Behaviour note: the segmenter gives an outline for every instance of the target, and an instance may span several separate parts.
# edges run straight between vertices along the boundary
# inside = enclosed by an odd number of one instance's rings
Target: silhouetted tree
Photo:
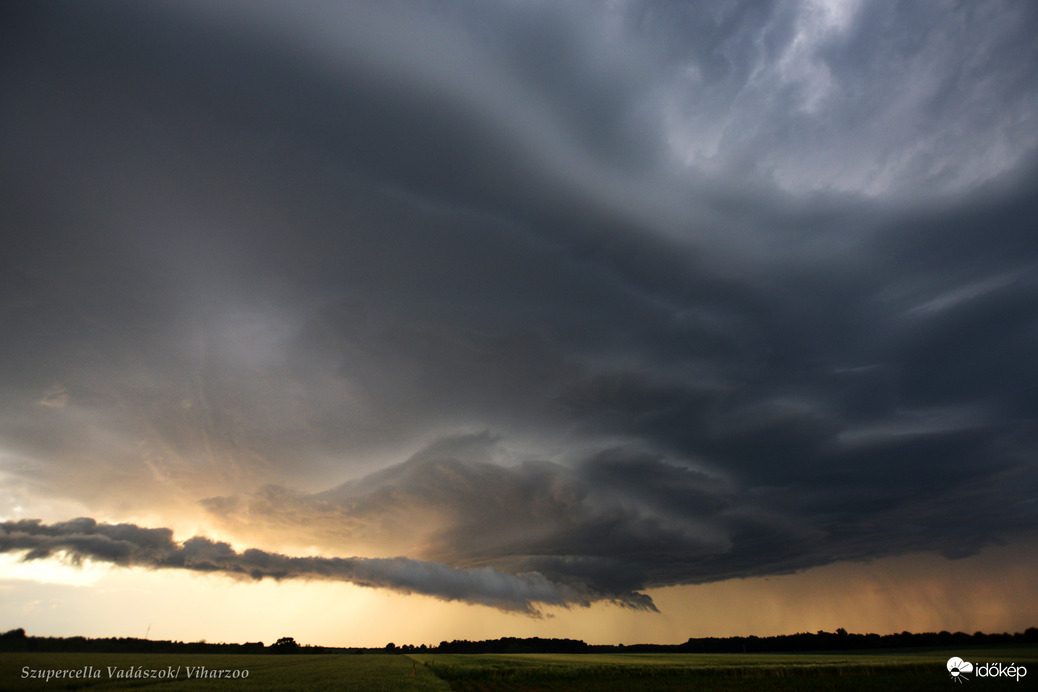
[[[293,653],[299,649],[299,645],[293,637],[282,637],[273,644],[271,648],[278,653]]]
[[[30,641],[27,637],[24,628],[18,628],[7,631],[0,636],[0,650],[13,651],[29,649]]]

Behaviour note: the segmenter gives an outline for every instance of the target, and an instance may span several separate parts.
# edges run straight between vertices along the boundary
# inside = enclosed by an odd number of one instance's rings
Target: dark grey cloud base
[[[428,595],[445,600],[463,600],[510,611],[538,614],[535,604],[560,605],[589,605],[585,594],[553,584],[536,574],[508,575],[489,569],[452,569],[444,565],[399,557],[390,559],[372,558],[291,557],[250,548],[238,554],[229,544],[197,536],[180,543],[175,542],[169,529],[144,528],[131,524],[99,524],[88,517],[45,526],[35,519],[0,523],[0,552],[24,552],[24,560],[29,561],[61,554],[77,562],[88,559],[120,565],[217,573],[254,579],[313,579],[347,581],[361,586]]]
[[[925,550],[961,557],[992,543],[1032,538],[1038,525],[1038,255],[1036,13],[1029,3],[931,4],[774,2],[708,3],[323,3],[263,6],[229,3],[6,3],[0,25],[0,201],[5,247],[0,259],[0,443],[5,511],[29,498],[68,498],[111,516],[143,506],[202,507],[222,528],[250,538],[428,561],[458,569],[537,577],[584,598],[643,604],[646,587],[791,571],[834,561]]]

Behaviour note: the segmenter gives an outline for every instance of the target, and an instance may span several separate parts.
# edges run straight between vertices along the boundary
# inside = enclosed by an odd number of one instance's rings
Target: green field
[[[953,683],[944,666],[951,654],[945,651],[887,653],[703,654],[599,654],[543,655],[537,654],[413,655],[459,692],[492,691],[591,691],[620,689],[631,691],[707,690],[712,691],[791,690],[948,690]],[[961,651],[966,660],[1025,664],[1038,677],[1038,648]],[[1024,682],[985,679],[979,682],[985,690],[990,687],[1028,689],[1035,680]]]
[[[445,692],[451,688],[427,668],[404,656],[386,655],[353,655],[147,654],[27,653],[1,653],[0,658],[0,690],[132,690],[145,689],[156,692],[171,690],[229,692],[244,690],[263,692],[280,690],[384,692],[408,691],[425,692]],[[26,666],[30,670],[82,670],[88,666],[100,672],[100,678],[41,680],[21,677]],[[204,667],[208,671],[247,671],[247,677],[234,679],[187,678],[188,668]],[[109,676],[109,665],[115,675],[132,667],[167,674],[165,679],[128,679]],[[170,666],[179,673],[175,679],[168,679]]]
[[[1032,647],[990,650],[885,652],[881,653],[729,654],[525,654],[291,655],[0,653],[0,690],[217,690],[225,692],[240,690],[354,690],[358,692],[409,690],[473,692],[531,692],[621,690],[636,692],[682,690],[737,692],[756,690],[955,690],[944,665],[952,653],[974,662],[997,662],[1027,665],[1029,675],[1026,681],[970,678],[973,689],[1030,689],[1038,677],[1038,649]],[[23,670],[98,672],[98,677],[37,679],[23,677]],[[226,670],[239,677],[230,679],[197,678],[199,666],[210,672]],[[126,678],[126,671],[153,671],[154,678]],[[170,680],[171,669],[178,674]]]

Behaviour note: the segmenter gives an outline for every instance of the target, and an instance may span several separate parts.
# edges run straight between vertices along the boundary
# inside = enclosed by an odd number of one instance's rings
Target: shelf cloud
[[[0,552],[22,552],[26,562],[61,554],[77,562],[86,559],[125,566],[190,570],[259,579],[314,579],[343,581],[366,587],[382,588],[410,594],[422,594],[449,601],[458,600],[537,616],[539,605],[589,605],[588,597],[574,590],[550,582],[538,574],[509,575],[487,568],[452,569],[442,564],[403,558],[294,557],[253,549],[237,552],[227,543],[196,536],[181,542],[173,541],[171,529],[139,527],[133,524],[104,524],[88,517],[46,525],[34,519],[0,523]]]
[[[1037,11],[1032,3],[756,2],[449,2],[6,3],[0,16],[0,226],[0,506],[7,550],[258,576],[337,579],[521,611],[606,600],[649,609],[648,588],[800,571],[813,566],[921,551],[962,558],[988,546],[1033,539],[1038,525],[1038,233]],[[78,514],[176,527],[185,516],[253,549],[241,553],[200,536],[178,544],[169,529],[67,519]],[[352,558],[287,557],[298,545]]]

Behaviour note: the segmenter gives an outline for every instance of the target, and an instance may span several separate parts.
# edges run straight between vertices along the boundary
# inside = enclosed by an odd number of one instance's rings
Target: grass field
[[[537,654],[413,655],[459,692],[592,691],[621,689],[634,692],[692,690],[739,692],[754,690],[831,690],[836,691],[947,690],[953,682],[945,667],[951,653],[944,651],[887,653],[749,654],[603,654],[541,655]],[[960,652],[967,660],[1024,664],[1038,677],[1038,648]],[[1031,689],[1034,679],[1024,682],[984,679],[982,689],[999,688]]]
[[[360,692],[448,692],[449,685],[434,675],[432,671],[404,656],[382,655],[355,655],[141,654],[15,653],[1,653],[0,658],[0,690],[146,690],[164,692],[169,690],[235,692],[241,690],[260,692],[287,690],[326,691],[354,690]],[[98,678],[61,679],[53,678],[49,681],[22,677],[23,669],[89,671],[90,667],[100,673]],[[109,665],[114,676],[131,668],[155,672],[153,679],[129,679],[109,676]],[[238,671],[238,679],[197,678],[197,667],[203,667],[210,673],[223,670]],[[169,668],[179,672],[175,678],[170,678]],[[247,677],[240,677],[246,670]]]
[[[973,662],[1017,663],[1028,667],[1029,680],[969,679],[973,689],[1031,689],[1038,678],[1038,648],[993,649],[989,650],[792,654],[557,654],[272,655],[0,653],[0,690],[169,690],[212,691],[325,690],[384,691],[531,692],[623,690],[634,692],[692,690],[736,692],[755,690],[868,691],[957,689],[944,666],[953,653]],[[25,671],[84,671],[88,677],[39,679],[22,677]],[[230,670],[235,679],[198,678],[198,669],[211,673]],[[152,678],[125,677],[141,670]]]

